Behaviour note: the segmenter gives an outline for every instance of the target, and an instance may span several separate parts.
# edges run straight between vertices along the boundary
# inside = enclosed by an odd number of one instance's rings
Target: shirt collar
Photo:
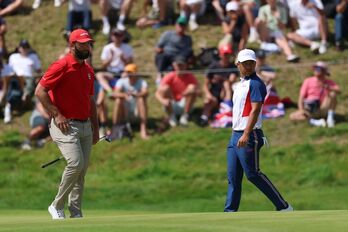
[[[68,61],[73,65],[84,65],[85,63],[85,61],[80,64],[75,58],[71,52],[69,52],[66,56]]]
[[[254,78],[256,76],[256,72],[252,73],[251,75],[243,77],[240,77],[241,81],[248,80]]]

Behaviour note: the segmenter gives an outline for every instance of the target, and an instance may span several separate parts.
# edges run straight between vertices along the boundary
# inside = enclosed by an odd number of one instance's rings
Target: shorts
[[[270,31],[270,37],[277,39],[284,38],[284,37],[283,33],[279,30],[275,31]]]
[[[315,27],[300,29],[296,30],[296,33],[305,38],[309,40],[313,40],[321,38],[320,37],[320,35],[319,26],[313,26]]]
[[[116,9],[120,9],[123,3],[123,0],[108,0],[109,5],[113,8]]]
[[[40,126],[48,126],[48,121],[49,123],[48,119],[44,118],[39,111],[35,110],[34,110],[31,115],[30,120],[30,124],[31,128],[34,128]]]
[[[182,100],[177,101],[173,100],[171,101],[173,112],[174,114],[178,116],[183,114],[184,112],[185,105],[186,103],[185,98],[180,99]]]

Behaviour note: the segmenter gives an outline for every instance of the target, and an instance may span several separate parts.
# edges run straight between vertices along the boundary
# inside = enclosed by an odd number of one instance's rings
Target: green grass
[[[149,216],[144,215],[134,216],[134,220],[140,222],[131,224],[121,221],[134,211],[176,213],[189,212],[221,212],[224,204],[226,187],[225,171],[226,167],[225,149],[231,133],[230,129],[199,128],[194,122],[190,122],[189,128],[177,128],[168,130],[161,134],[156,131],[164,114],[161,106],[154,98],[154,75],[148,79],[151,91],[149,102],[150,131],[153,135],[149,141],[140,140],[137,132],[133,143],[123,140],[109,144],[102,142],[93,148],[90,166],[86,179],[85,197],[83,206],[91,216],[92,223],[119,228],[125,231],[135,231],[140,227],[149,230],[175,230],[174,226],[167,229],[165,217],[178,217],[184,226],[192,220],[193,225],[185,231],[212,230],[210,224],[220,230],[226,230],[237,227],[246,231],[253,214],[260,216],[255,225],[250,224],[253,231],[254,227],[261,228],[265,231],[285,231],[289,228],[300,231],[300,223],[308,223],[308,228],[319,223],[315,231],[327,231],[329,223],[323,223],[328,217],[336,215],[346,215],[346,211],[295,212],[289,221],[282,221],[282,216],[268,212],[265,217],[281,217],[274,221],[263,217],[261,213],[244,213],[231,216],[226,214],[192,214],[193,220],[187,214],[171,216],[168,214]],[[274,82],[281,97],[289,96],[296,102],[301,81],[310,74],[312,61],[323,60],[330,62],[331,77],[344,89],[338,98],[337,117],[338,122],[336,128],[314,128],[304,123],[295,124],[290,122],[288,116],[293,109],[288,110],[284,118],[264,121],[264,131],[271,145],[269,149],[263,148],[261,152],[261,168],[280,190],[283,196],[298,210],[348,210],[348,148],[348,120],[347,116],[348,93],[345,89],[348,84],[346,76],[348,53],[337,53],[332,46],[326,55],[313,56],[307,49],[296,47],[296,51],[301,57],[301,63],[288,65],[283,55],[271,55],[268,61],[277,68],[278,79]],[[42,170],[40,165],[59,156],[59,151],[53,143],[46,144],[44,148],[27,152],[19,150],[19,146],[29,131],[28,120],[30,112],[16,117],[11,125],[0,124],[0,209],[27,209],[46,210],[56,193],[64,165],[63,161]],[[44,1],[42,7],[28,15],[12,16],[6,19],[11,28],[7,34],[8,46],[11,51],[21,38],[27,38],[41,57],[44,71],[64,49],[65,45],[60,32],[64,26],[66,9],[52,7],[52,1]],[[153,49],[160,34],[171,27],[165,27],[158,30],[149,29],[139,30],[131,26],[129,29],[133,36],[131,44],[135,51],[135,60],[141,72],[154,72]],[[244,179],[241,211],[256,211],[275,210],[270,202],[253,186]],[[11,217],[6,222],[29,220],[31,215],[36,217],[34,225],[47,225],[47,227],[33,227],[33,231],[54,229],[57,223],[48,221],[47,213],[26,211],[11,212],[3,211],[2,215]],[[199,45],[215,46],[221,36],[221,28],[203,24],[199,31],[191,33],[195,42],[195,53],[199,53]],[[95,41],[93,63],[97,68],[100,64],[99,58],[102,47],[107,41],[98,28],[92,31]],[[117,217],[113,211],[104,213],[111,217],[93,221],[92,217],[102,216],[104,210],[126,210]],[[93,5],[94,24],[100,26],[98,6]],[[69,221],[62,228],[78,225],[85,230],[84,221]],[[138,4],[131,15],[131,19],[135,19],[139,10]],[[202,99],[198,99],[195,112],[199,111],[202,106]],[[337,220],[337,232],[344,221]],[[163,225],[154,223],[163,217]],[[228,227],[217,224],[221,222],[230,223]],[[203,73],[198,73],[198,78],[203,81]],[[99,208],[100,212],[88,211]],[[289,226],[280,227],[283,222]],[[266,223],[274,223],[274,228]],[[146,227],[146,223],[150,223],[150,228]],[[0,226],[0,231],[7,227]]]
[[[236,231],[243,232],[291,232],[295,231],[318,232],[324,232],[331,231],[344,232],[348,227],[348,211],[299,211],[287,213],[269,212],[218,213],[198,213],[168,214],[129,212],[101,211],[87,211],[84,219],[69,219],[62,221],[54,221],[50,220],[46,212],[38,211],[1,211],[0,227],[0,231],[33,232],[38,232],[42,231],[47,232],[72,231],[77,230],[83,232],[91,231],[106,232],[110,231],[115,232],[119,231],[126,232],[161,232],[165,231],[172,232],[211,232],[215,231],[224,232]]]

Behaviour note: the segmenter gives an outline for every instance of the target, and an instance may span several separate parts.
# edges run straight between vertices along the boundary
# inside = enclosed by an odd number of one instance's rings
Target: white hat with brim
[[[238,11],[239,9],[239,4],[237,2],[233,1],[231,2],[229,2],[227,3],[225,8],[227,12],[232,11]]]
[[[240,63],[251,60],[254,61],[256,61],[256,56],[254,51],[250,49],[244,49],[242,50],[238,53],[236,61],[238,64],[238,62]]]

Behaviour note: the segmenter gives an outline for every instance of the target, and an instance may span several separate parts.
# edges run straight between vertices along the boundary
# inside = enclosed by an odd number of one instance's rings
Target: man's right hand
[[[69,120],[65,118],[62,114],[58,114],[55,118],[54,116],[54,120],[57,126],[61,131],[64,134],[68,133],[69,129],[70,129]]]

